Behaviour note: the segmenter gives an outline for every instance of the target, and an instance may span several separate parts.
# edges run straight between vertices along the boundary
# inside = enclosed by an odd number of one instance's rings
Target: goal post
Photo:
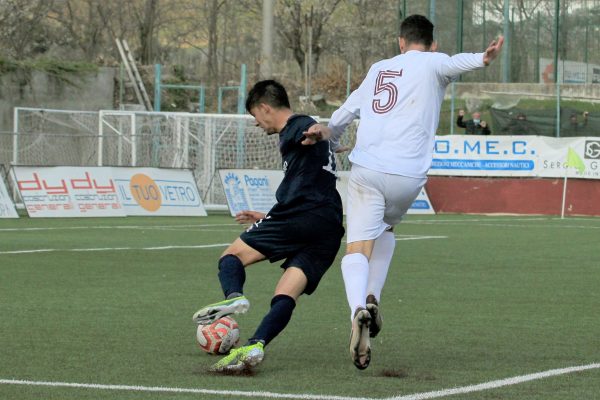
[[[227,203],[218,173],[218,169],[243,169],[282,170],[278,135],[268,135],[256,125],[254,118],[249,115],[229,114],[206,114],[175,112],[129,111],[106,110],[90,111],[57,110],[33,108],[15,108],[13,148],[0,154],[14,165],[67,166],[118,166],[176,168],[192,169],[206,209],[225,209]],[[347,153],[336,155],[338,170],[348,170]],[[343,139],[343,144],[352,145],[354,138],[355,124]]]

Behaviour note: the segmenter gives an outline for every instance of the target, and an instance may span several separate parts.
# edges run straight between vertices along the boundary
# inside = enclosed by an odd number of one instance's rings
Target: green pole
[[[483,33],[483,44],[482,49],[486,49],[488,45],[487,33],[486,24],[486,3],[484,0],[483,5],[483,19],[482,23]],[[486,80],[486,74],[487,68],[483,68],[483,76],[485,82]]]
[[[536,58],[534,63],[535,67],[534,71],[535,75],[535,80],[537,80],[539,84],[540,82],[540,71],[539,69],[540,65],[539,61],[540,57],[540,29],[541,21],[540,12],[538,12],[537,15],[536,38],[536,49],[535,56]]]
[[[584,57],[584,61],[586,65],[586,75],[585,73],[586,79],[586,83],[590,82],[591,80],[592,79],[588,79],[588,73],[589,69],[588,62],[588,56],[589,36],[589,21],[586,17],[585,39]]]
[[[351,86],[351,66],[352,65],[348,64],[347,69],[347,77],[346,94],[346,98],[348,98],[350,94]]]
[[[203,85],[199,90],[199,113],[204,113],[205,111],[205,89]]]
[[[152,166],[159,166],[160,141],[160,125],[158,122],[154,122],[152,129]],[[154,98],[154,111],[159,112],[161,111],[161,64],[156,63],[155,66]]]
[[[558,61],[559,39],[559,28],[560,6],[560,0],[555,0],[555,10],[554,33],[554,82],[557,83],[558,81]]]
[[[460,53],[463,51],[463,22],[464,4],[463,0],[457,0],[457,9],[458,13],[457,24],[457,52]]]
[[[245,163],[245,124],[243,120],[239,118],[238,122],[237,137],[237,151],[236,168],[243,168]],[[247,82],[246,71],[246,64],[241,64],[241,71],[240,84],[238,92],[238,114],[245,114],[245,99]]]
[[[436,5],[436,1],[434,0],[430,0],[429,5],[429,19],[433,25],[434,23],[435,25],[435,17]]]
[[[510,31],[510,45],[508,54],[509,76],[511,82],[513,82],[512,73],[512,67],[513,51],[514,47],[512,45],[512,40],[514,36],[515,19],[514,16],[515,12],[515,8],[513,6],[511,10]]]
[[[222,87],[219,87],[218,90],[218,106],[217,113],[220,114],[222,113],[222,96],[223,90],[222,92]]]
[[[124,97],[124,68],[123,63],[120,63],[119,76],[119,107],[122,108]]]
[[[397,48],[398,55],[400,53],[399,44],[397,37],[399,37],[401,24],[404,18],[406,18],[406,0],[398,0],[397,26],[396,37],[393,47],[395,49]]]
[[[556,88],[556,137],[560,137],[560,83],[559,76],[558,59],[559,37],[559,28],[560,6],[560,0],[555,0],[555,8],[554,41],[554,80]]]
[[[502,52],[502,63],[503,75],[502,82],[507,84],[510,80],[510,74],[509,55],[511,44],[511,38],[509,36],[510,31],[509,28],[510,21],[509,20],[510,0],[504,0],[503,15],[504,20],[503,23],[503,31],[505,43],[504,45],[504,49]]]
[[[238,95],[238,106],[237,110],[238,114],[245,114],[245,100],[247,81],[246,64],[241,64],[241,70],[240,85]]]
[[[154,111],[160,112],[161,110],[161,64],[155,64],[155,71],[154,94]]]
[[[584,61],[587,65],[588,61],[588,55],[589,35],[589,21],[586,17],[585,37],[584,59]]]

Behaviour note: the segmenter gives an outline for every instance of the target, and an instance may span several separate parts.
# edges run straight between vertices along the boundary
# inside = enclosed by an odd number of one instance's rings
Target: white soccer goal
[[[11,155],[3,154],[3,162],[15,165],[69,165],[86,166],[95,164],[98,138],[98,112],[86,111],[60,110],[35,108],[14,108],[12,143]]]
[[[15,115],[12,158],[11,163],[15,165],[134,166],[142,167],[187,168],[193,170],[204,203],[208,209],[226,208],[226,201],[218,174],[218,169],[281,169],[281,156],[279,152],[277,135],[268,135],[260,128],[256,127],[254,119],[247,115],[102,110],[97,112],[20,108],[15,108]],[[343,170],[349,168],[346,153],[338,157],[338,169]],[[352,144],[355,128],[343,141]]]

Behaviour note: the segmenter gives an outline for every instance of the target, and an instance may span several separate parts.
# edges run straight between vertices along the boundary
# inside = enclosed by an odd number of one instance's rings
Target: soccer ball
[[[227,316],[219,319],[208,325],[199,325],[197,329],[197,341],[201,349],[210,354],[227,354],[236,344],[239,340],[240,332],[238,324],[233,318]]]

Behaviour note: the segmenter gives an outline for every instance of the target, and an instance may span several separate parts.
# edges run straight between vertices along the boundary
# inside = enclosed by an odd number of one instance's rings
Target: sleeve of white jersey
[[[485,65],[483,61],[484,53],[462,53],[451,56],[447,56],[443,58],[441,63],[438,64],[437,72],[440,78],[447,81],[447,83],[454,80],[463,73],[479,69],[485,67]]]
[[[362,89],[369,75],[367,73],[367,77],[355,91],[353,91],[340,108],[333,113],[327,126],[332,130],[332,135],[329,140],[333,151],[337,150],[340,146],[340,139],[348,125],[352,123],[356,118],[360,118],[360,110]]]
[[[353,113],[349,111],[342,106],[333,113],[327,126],[332,130],[332,134],[329,140],[331,145],[332,150],[335,151],[340,147],[340,139],[342,135],[345,131],[347,127],[357,116]]]

